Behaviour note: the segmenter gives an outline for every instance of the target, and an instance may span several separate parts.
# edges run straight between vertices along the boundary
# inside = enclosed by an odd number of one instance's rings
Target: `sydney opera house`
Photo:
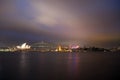
[[[30,46],[25,43],[24,43],[20,46],[16,46],[18,50],[26,50],[31,48],[31,46]]]

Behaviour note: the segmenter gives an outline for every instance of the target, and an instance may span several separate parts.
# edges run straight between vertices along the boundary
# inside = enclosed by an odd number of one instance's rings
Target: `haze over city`
[[[14,42],[12,43],[21,42],[29,42],[50,41],[71,41],[78,41],[82,45],[93,45],[97,46],[110,47],[119,46],[120,44],[120,17],[119,19],[120,9],[119,0],[0,0],[0,42]]]
[[[120,70],[120,0],[0,0],[0,80],[112,80],[120,80],[120,74],[119,76]]]

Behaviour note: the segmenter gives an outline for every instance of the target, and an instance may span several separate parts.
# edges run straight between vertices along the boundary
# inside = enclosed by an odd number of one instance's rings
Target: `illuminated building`
[[[55,51],[59,52],[63,51],[61,46],[58,46],[58,47]]]
[[[13,48],[4,47],[0,47],[0,52],[13,52],[17,50]]]
[[[32,47],[30,46],[25,43],[24,43],[20,46],[16,46],[18,50],[23,50],[30,49]]]
[[[59,52],[72,52],[72,50],[65,47],[63,47],[59,45],[57,49],[54,51]]]
[[[81,47],[78,45],[71,45],[70,48],[73,49],[77,49]]]

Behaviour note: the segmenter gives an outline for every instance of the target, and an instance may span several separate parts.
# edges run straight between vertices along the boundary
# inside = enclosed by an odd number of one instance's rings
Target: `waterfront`
[[[26,53],[22,52],[24,53],[0,53],[0,80],[81,80],[79,79],[84,80],[107,80],[113,78],[117,78],[119,77],[120,65],[120,54],[118,53],[113,53],[109,52],[105,53],[98,52],[98,53],[93,52],[89,53],[37,53]]]

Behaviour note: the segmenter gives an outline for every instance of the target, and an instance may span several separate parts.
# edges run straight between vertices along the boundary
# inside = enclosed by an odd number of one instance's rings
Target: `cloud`
[[[105,41],[116,39],[118,39],[111,36],[115,36],[119,37],[120,30],[119,28],[120,22],[119,15],[120,11],[119,10],[119,6],[117,6],[115,0],[110,0],[108,3],[107,0],[62,0],[1,0],[0,3],[0,26],[7,26],[6,29],[10,29],[11,27],[15,29],[19,29],[23,30],[25,29],[32,32],[33,33],[41,34],[41,30],[45,35],[47,33],[58,36],[61,36],[65,38],[77,39],[84,40],[91,40],[98,41],[107,40]],[[110,38],[107,37],[110,36]],[[101,37],[98,36],[100,35]],[[106,36],[106,40],[105,38]]]

